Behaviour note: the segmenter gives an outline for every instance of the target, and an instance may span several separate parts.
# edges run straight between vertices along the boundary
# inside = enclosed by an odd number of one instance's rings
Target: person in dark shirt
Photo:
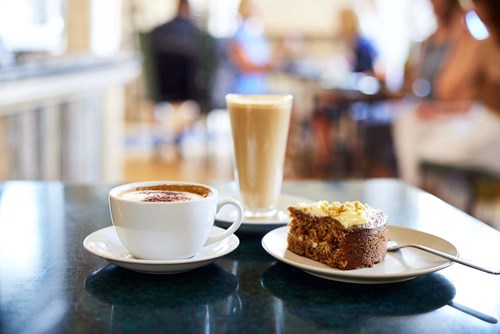
[[[152,61],[156,70],[157,92],[156,100],[174,102],[191,100],[197,102],[203,109],[209,102],[212,72],[215,67],[214,46],[211,36],[199,29],[190,19],[190,8],[187,0],[179,0],[176,16],[171,20],[153,29],[149,35]]]
[[[194,123],[199,118],[200,113],[207,114],[212,110],[211,94],[213,73],[215,69],[215,44],[211,36],[197,27],[191,20],[189,0],[179,0],[175,17],[141,36],[141,46],[144,56],[144,71],[148,96],[154,103],[153,111],[154,119],[165,126],[164,131],[160,137],[155,140],[156,157],[172,159],[180,155],[179,146],[184,134]]]

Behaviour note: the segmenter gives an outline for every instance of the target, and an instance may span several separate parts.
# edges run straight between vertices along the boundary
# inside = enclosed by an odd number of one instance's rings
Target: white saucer
[[[274,230],[265,235],[262,240],[262,245],[267,252],[278,260],[300,269],[312,275],[331,280],[353,283],[372,284],[391,283],[409,280],[421,275],[437,271],[447,267],[454,262],[416,249],[406,248],[396,252],[388,252],[383,262],[377,264],[371,268],[365,268],[353,270],[341,270],[330,267],[318,262],[298,255],[287,250],[287,238],[289,227],[285,226]],[[457,257],[458,252],[454,245],[447,241],[434,235],[407,228],[395,226],[389,226],[389,237],[401,244],[408,243],[415,243],[422,244]]]
[[[281,194],[276,208],[280,211],[274,216],[269,218],[244,218],[242,223],[238,231],[243,232],[264,234],[276,228],[286,225],[291,220],[287,212],[287,208],[291,205],[303,202],[308,203],[313,202],[312,200],[302,197],[285,194]],[[229,227],[235,217],[235,211],[229,206],[227,206],[222,208],[216,216],[216,225],[225,228]],[[237,191],[232,187],[223,188],[219,189],[220,194],[220,198],[227,197],[231,197],[241,201],[241,199]]]
[[[145,273],[170,274],[185,272],[208,264],[236,249],[239,244],[239,239],[234,234],[220,241],[205,247],[196,255],[192,258],[179,260],[143,260],[134,258],[122,244],[119,239],[112,225],[94,232],[85,238],[83,242],[84,247],[90,252],[118,266],[132,270]],[[210,235],[216,235],[221,233],[225,230],[214,226]]]

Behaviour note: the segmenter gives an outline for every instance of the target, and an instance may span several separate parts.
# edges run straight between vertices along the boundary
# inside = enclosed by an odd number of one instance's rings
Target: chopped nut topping
[[[355,213],[360,216],[362,215],[363,211],[367,209],[369,206],[358,201],[351,202],[347,201],[343,203],[336,201],[329,203],[326,201],[322,201],[320,204],[320,208],[326,213],[332,217],[337,216],[345,212],[351,212]]]

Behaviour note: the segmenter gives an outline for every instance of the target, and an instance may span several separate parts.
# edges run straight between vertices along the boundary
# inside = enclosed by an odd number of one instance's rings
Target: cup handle
[[[225,230],[225,232],[219,235],[209,237],[205,245],[206,246],[221,240],[229,236],[235,232],[240,226],[242,222],[243,216],[243,209],[241,205],[237,200],[230,198],[226,198],[219,201],[217,205],[216,212],[217,214],[224,205],[230,205],[234,206],[237,210],[237,217],[233,221],[229,228]]]

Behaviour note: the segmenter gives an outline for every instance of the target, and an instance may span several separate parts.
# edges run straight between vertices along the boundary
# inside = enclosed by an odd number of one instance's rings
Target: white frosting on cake
[[[327,201],[317,201],[319,202],[307,203],[298,203],[295,207],[314,216],[322,217],[329,216],[335,219],[344,225],[346,228],[357,225],[364,225],[371,221],[372,216],[380,211],[358,201],[350,202],[349,201],[342,203],[337,201],[330,203]]]

